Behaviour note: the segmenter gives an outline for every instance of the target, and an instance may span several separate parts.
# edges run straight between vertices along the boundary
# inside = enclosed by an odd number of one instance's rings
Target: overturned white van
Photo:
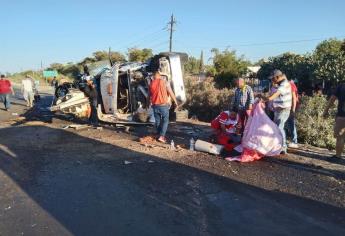
[[[146,62],[142,63],[131,62],[127,63],[117,63],[111,66],[105,64],[89,70],[98,91],[98,120],[110,123],[135,123],[135,124],[152,122],[152,113],[150,107],[146,105],[149,104],[148,89],[153,73],[158,70],[166,79],[170,83],[173,90],[179,103],[182,104],[186,102],[186,95],[183,78],[182,63],[181,61],[186,59],[188,55],[181,53],[161,53],[151,58]],[[85,94],[83,97],[79,91],[83,91],[82,86],[83,82],[81,81],[76,85],[65,85],[63,92],[56,92],[56,98],[51,110],[72,114],[79,117],[87,117],[90,113],[90,108]],[[173,111],[174,107],[172,107],[172,117],[176,115]]]

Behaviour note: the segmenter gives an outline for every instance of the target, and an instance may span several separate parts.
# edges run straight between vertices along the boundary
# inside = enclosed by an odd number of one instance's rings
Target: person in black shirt
[[[337,114],[336,117],[334,129],[334,135],[336,139],[336,155],[332,156],[331,160],[340,160],[337,158],[341,158],[342,153],[344,149],[345,139],[345,83],[341,83],[343,84],[338,85],[335,91],[331,97],[326,107],[323,115],[326,117],[328,116],[328,112],[330,107],[334,105],[335,100],[338,100]]]
[[[95,85],[91,79],[88,79],[87,81],[87,85],[84,89],[84,91],[85,95],[89,98],[91,109],[91,114],[89,118],[89,121],[91,125],[96,126],[98,125],[98,119],[97,112],[98,100],[97,102],[98,93]]]

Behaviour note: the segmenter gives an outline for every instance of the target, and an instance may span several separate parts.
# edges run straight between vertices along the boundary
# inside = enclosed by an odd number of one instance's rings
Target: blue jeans
[[[4,103],[5,109],[9,109],[11,106],[10,94],[0,94],[0,97],[3,103]]]
[[[168,105],[155,105],[154,104],[153,109],[155,120],[155,126],[158,134],[161,136],[165,137],[169,122],[169,114],[170,106]]]
[[[297,134],[296,123],[295,116],[290,116],[287,121],[287,128],[288,132],[291,136],[292,140],[292,142],[296,144],[298,143]]]
[[[274,122],[278,127],[282,134],[283,138],[283,149],[285,152],[287,148],[286,141],[285,125],[290,115],[290,108],[285,108],[287,109],[279,109],[274,112]]]
[[[98,125],[98,118],[97,109],[98,103],[97,98],[89,98],[91,109],[91,114],[89,118],[89,122],[93,125]]]

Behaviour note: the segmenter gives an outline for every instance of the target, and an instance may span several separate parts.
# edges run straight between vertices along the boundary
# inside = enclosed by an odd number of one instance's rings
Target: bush
[[[187,96],[187,101],[185,105],[191,115],[195,115],[199,120],[209,122],[215,117],[222,111],[228,109],[233,93],[231,90],[225,88],[223,89],[218,89],[215,87],[215,83],[213,79],[209,78],[202,82],[198,82],[190,77],[185,80]]]
[[[300,105],[296,118],[297,120],[297,129],[299,142],[309,144],[318,147],[333,149],[335,148],[335,139],[333,135],[333,128],[335,120],[336,111],[336,107],[330,108],[330,116],[325,119],[322,115],[327,102],[326,96],[312,96],[314,97],[305,96],[301,98]],[[209,122],[223,110],[227,110],[231,101],[234,92],[227,88],[221,89],[216,89],[214,80],[209,78],[203,82],[199,82],[189,76],[185,81],[187,96],[187,101],[185,106],[189,111],[191,115],[196,115],[199,120]]]
[[[336,108],[332,108],[330,111],[331,116],[325,119],[322,115],[327,102],[327,99],[323,96],[314,96],[312,97],[306,96],[301,99],[301,105],[298,111],[297,116],[297,130],[300,143],[306,143],[314,146],[327,148],[330,149],[335,149],[335,139],[333,135],[333,128],[335,120]]]

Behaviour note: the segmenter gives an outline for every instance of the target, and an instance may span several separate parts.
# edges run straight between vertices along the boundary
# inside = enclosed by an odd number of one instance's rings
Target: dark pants
[[[238,113],[240,118],[241,126],[241,132],[242,134],[245,128],[245,126],[247,122],[250,112],[249,110],[239,110]]]
[[[296,124],[295,116],[290,116],[287,121],[286,123],[286,127],[288,131],[288,134],[292,135],[291,136],[292,142],[296,144],[298,143],[297,137],[297,133]]]
[[[5,108],[5,109],[9,109],[11,107],[10,94],[0,94],[0,98],[4,104]]]
[[[276,109],[276,111],[274,113],[274,122],[278,127],[281,132],[281,133],[283,137],[283,150],[286,151],[287,147],[286,142],[286,138],[285,125],[290,115],[290,108],[285,108],[283,109]]]
[[[158,134],[161,136],[165,137],[169,122],[169,114],[170,106],[168,105],[155,105],[154,104],[153,109],[155,120],[155,126]]]
[[[97,107],[98,103],[97,105],[97,98],[89,98],[91,109],[91,114],[89,118],[89,122],[93,125],[97,125],[98,124]]]

